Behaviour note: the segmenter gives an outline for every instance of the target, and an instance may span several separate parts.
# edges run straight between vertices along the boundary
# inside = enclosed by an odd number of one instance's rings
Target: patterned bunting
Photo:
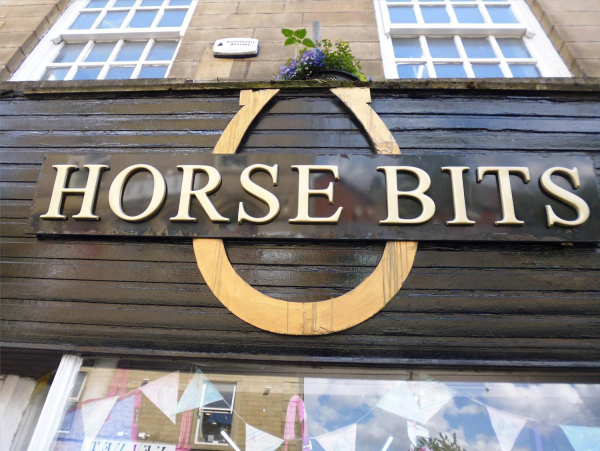
[[[246,425],[246,451],[275,451],[283,444],[284,440],[262,431],[247,424]]]
[[[425,422],[424,417],[407,382],[401,381],[381,398],[375,406],[399,416],[422,423]]]
[[[149,400],[171,420],[173,424],[176,424],[176,414],[175,410],[177,405],[177,401],[179,384],[179,371],[177,371],[160,378],[140,388],[140,389]]]
[[[200,369],[198,369],[185,390],[175,409],[174,413],[179,413],[201,407],[224,399],[218,390],[215,389],[213,385],[204,375]]]
[[[83,403],[81,406],[82,418],[84,437],[84,444],[83,449],[85,450],[89,449],[90,445],[95,439],[114,405],[118,397],[115,397],[103,399],[96,401]]]
[[[419,401],[420,409],[423,415],[424,423],[426,423],[454,397],[457,393],[457,392],[449,388],[443,383],[432,380],[419,382]]]
[[[500,443],[501,451],[512,451],[514,445],[523,428],[528,421],[528,419],[500,410],[487,406],[486,406],[494,430]]]
[[[411,442],[414,446],[418,446],[417,439],[419,437],[429,438],[429,431],[415,422],[407,421],[407,430],[408,436]]]
[[[315,438],[325,451],[355,451],[356,442],[357,423],[351,425],[317,437]]]

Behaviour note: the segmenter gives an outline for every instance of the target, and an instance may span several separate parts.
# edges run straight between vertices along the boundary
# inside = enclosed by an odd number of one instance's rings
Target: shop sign
[[[368,104],[371,100],[369,88],[335,88],[330,91],[343,102],[364,128],[377,155],[330,155],[306,154],[258,154],[234,155],[251,122],[279,90],[240,91],[240,109],[222,134],[211,155],[122,154],[48,155],[43,164],[30,222],[33,233],[127,236],[193,237],[194,254],[203,279],[216,297],[235,315],[254,326],[274,333],[296,335],[320,335],[342,331],[365,321],[381,310],[400,290],[412,268],[419,241],[575,241],[600,242],[600,200],[593,162],[586,156],[532,156],[509,152],[475,156],[464,153],[421,157],[403,153],[383,121]],[[269,239],[386,240],[386,246],[378,266],[357,288],[336,298],[318,302],[290,302],[269,297],[250,286],[235,271],[228,258],[222,238]]]
[[[592,162],[584,156],[555,159],[510,155],[492,156],[432,155],[425,158],[407,155],[316,155],[280,154],[218,155],[111,154],[75,156],[51,155],[44,162],[35,200],[31,224],[35,233],[58,234],[120,235],[264,239],[434,240],[439,241],[493,240],[500,241],[598,241],[600,237],[600,218],[590,213],[600,211],[599,195]]]

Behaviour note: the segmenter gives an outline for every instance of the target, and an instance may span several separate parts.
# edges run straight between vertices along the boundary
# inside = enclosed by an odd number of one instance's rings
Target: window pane
[[[105,79],[130,79],[135,67],[111,67],[106,75]]]
[[[501,69],[499,65],[495,64],[473,64],[472,67],[476,77],[479,78],[499,78],[504,77]]]
[[[228,449],[227,442],[221,433],[223,431],[228,434],[231,434],[231,430],[233,419],[233,414],[219,413],[210,413],[202,412],[201,417],[201,421],[198,430],[196,441],[200,443],[204,443],[214,445],[226,445]]]
[[[427,38],[427,41],[432,58],[459,58],[459,54],[454,41],[452,38]]]
[[[392,40],[393,45],[394,49],[394,53],[396,58],[419,58],[423,56],[423,52],[418,38],[398,38]]]
[[[499,45],[505,58],[530,58],[531,56],[528,51],[526,46],[522,39],[510,38],[512,39],[496,39]]]
[[[157,27],[180,27],[182,24],[188,10],[168,10],[164,12],[164,13]]]
[[[540,77],[539,71],[535,65],[510,65],[510,67],[513,77],[519,78],[534,77]]]
[[[170,60],[173,58],[173,55],[177,46],[177,41],[159,41],[154,44],[149,54],[148,55],[147,60],[151,61]]]
[[[456,7],[454,10],[457,17],[458,23],[484,23],[484,18],[480,12],[478,7]]]
[[[429,78],[429,76],[426,65],[422,64],[408,65],[397,65],[398,78]]]
[[[131,21],[128,26],[130,28],[145,28],[151,26],[158,11],[156,10],[144,11],[138,10],[134,15]]]
[[[169,6],[182,6],[191,5],[191,0],[170,0],[169,2]]]
[[[147,41],[125,41],[122,46],[116,58],[116,61],[138,61],[140,58],[146,46]]]
[[[69,44],[65,43],[55,58],[54,57],[53,63],[61,63],[74,62],[84,48],[86,44],[82,43]]]
[[[471,58],[495,58],[496,56],[490,43],[488,39],[484,38],[462,38],[462,42],[468,57]]]
[[[42,78],[42,80],[47,80],[51,81],[56,80],[64,80],[70,68],[57,68],[53,69],[47,69],[44,74]]]
[[[141,4],[141,6],[147,7],[148,6],[161,6],[163,2],[163,0],[143,0]]]
[[[167,66],[146,66],[142,68],[138,78],[164,78],[167,70]]]
[[[113,50],[117,42],[95,42],[89,54],[85,59],[86,62],[105,62],[108,58]]]
[[[86,29],[90,29],[98,17],[101,12],[91,12],[89,13],[81,13],[73,23],[69,29],[74,30]]]
[[[488,6],[487,8],[493,23],[518,23],[518,22],[511,9],[509,6]]]
[[[438,78],[466,78],[466,73],[462,64],[458,65],[458,64],[447,65],[441,64],[436,64],[434,65],[436,72]]]
[[[135,0],[116,0],[113,6],[114,7],[130,7],[134,5],[135,4]]]
[[[109,0],[92,0],[87,3],[86,8],[103,8],[107,5],[108,1]]]
[[[98,27],[99,29],[116,28],[120,28],[128,13],[127,11],[112,11],[107,13],[104,18],[101,22]]]
[[[101,68],[99,67],[94,67],[90,68],[79,68],[73,78],[73,80],[93,80],[97,79],[98,75],[100,74]]]
[[[421,7],[421,10],[423,17],[425,23],[450,23],[450,18],[447,11],[445,7],[441,6],[437,7]]]
[[[394,7],[389,9],[390,19],[392,23],[417,23],[416,16],[413,7]]]

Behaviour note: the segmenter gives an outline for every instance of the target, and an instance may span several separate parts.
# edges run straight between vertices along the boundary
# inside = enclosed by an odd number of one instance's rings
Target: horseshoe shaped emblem
[[[202,276],[213,293],[231,312],[244,321],[258,328],[278,334],[297,335],[320,335],[329,334],[347,329],[363,322],[379,312],[400,290],[412,267],[417,249],[417,242],[387,241],[381,260],[373,272],[359,285],[351,291],[336,298],[318,302],[292,302],[276,299],[261,293],[247,283],[238,275],[228,259],[223,240],[199,238],[193,240],[194,253]],[[368,105],[371,101],[369,88],[335,88],[330,91],[339,98],[363,125],[377,153],[400,154],[400,150],[390,131],[374,110]],[[234,154],[249,126],[265,105],[278,93],[278,88],[258,91],[245,90],[240,92],[240,103],[242,107],[225,129],[214,149],[213,154]]]

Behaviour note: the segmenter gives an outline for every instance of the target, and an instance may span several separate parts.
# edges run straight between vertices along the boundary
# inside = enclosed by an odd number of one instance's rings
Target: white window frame
[[[492,63],[499,64],[506,79],[512,77],[506,60],[499,51],[495,37],[523,38],[532,59],[510,59],[510,63],[525,64],[536,64],[541,77],[571,77],[572,75],[564,62],[557,52],[526,2],[522,0],[478,0],[462,1],[453,5],[462,7],[477,6],[486,23],[480,24],[459,24],[452,8],[448,8],[452,0],[435,1],[413,0],[404,2],[381,0],[374,1],[385,79],[398,79],[397,66],[399,61],[406,64],[426,64],[430,78],[437,78],[432,60],[423,41],[427,37],[453,37],[461,58],[448,59],[447,62],[462,63],[468,78],[475,78],[470,61],[466,56],[460,37],[480,37],[489,38],[493,48],[498,57],[491,59],[476,59],[477,63]],[[392,38],[418,37],[426,53],[423,58],[411,59],[396,59],[394,52]],[[481,7],[484,3],[491,6],[510,6],[519,23],[515,24],[493,24],[487,10]],[[446,6],[451,23],[443,24],[425,24],[419,8],[426,6]],[[418,23],[400,24],[391,24],[388,7],[413,7]],[[446,61],[436,59],[436,63]]]
[[[213,446],[220,446],[225,448],[229,447],[229,443],[218,443],[206,442],[198,441],[198,436],[201,425],[202,420],[202,416],[204,412],[227,413],[234,414],[234,407],[236,398],[237,388],[237,382],[221,381],[213,381],[216,383],[228,384],[232,384],[233,386],[232,402],[229,408],[206,408],[200,407],[198,411],[196,428],[194,436],[194,445]],[[204,397],[206,389],[206,381],[203,385],[202,399],[201,404],[202,406],[204,403]],[[232,420],[232,429],[233,427],[233,418]]]
[[[164,1],[161,7],[154,6],[140,7],[142,0],[136,0],[132,7],[120,8],[129,12],[119,29],[94,29],[104,18],[109,11],[105,8],[85,8],[89,0],[73,0],[69,6],[38,44],[11,78],[11,81],[38,81],[45,73],[47,66],[58,67],[73,67],[64,80],[72,80],[77,68],[77,64],[82,62],[92,49],[92,41],[99,42],[118,42],[107,61],[102,63],[85,63],[86,67],[103,67],[98,80],[104,79],[108,71],[109,62],[115,67],[114,60],[124,41],[147,40],[147,45],[139,60],[132,62],[118,62],[117,66],[136,66],[130,78],[137,78],[143,66],[168,66],[165,74],[167,78],[181,45],[182,39],[189,25],[199,0],[193,0],[189,6],[180,6],[168,7],[168,2]],[[145,60],[153,44],[157,40],[167,40],[178,41],[172,60],[146,62]],[[87,43],[76,62],[68,63],[51,63],[65,43]],[[127,24],[131,21],[136,10],[158,10],[151,27],[143,28],[126,28]],[[180,27],[161,27],[157,26],[166,10],[184,10],[186,8],[187,13]],[[69,26],[75,21],[80,12],[88,12],[101,11],[91,28],[87,30],[68,30]],[[116,0],[109,0],[109,7],[113,5]],[[113,12],[121,9],[112,9]]]

